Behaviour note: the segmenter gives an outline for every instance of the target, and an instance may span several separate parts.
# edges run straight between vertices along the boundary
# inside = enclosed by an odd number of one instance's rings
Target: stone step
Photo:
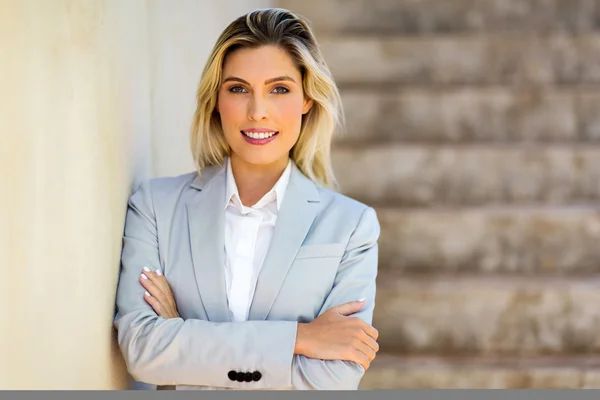
[[[438,357],[396,356],[380,353],[372,363],[360,384],[359,390],[392,389],[583,389],[600,388],[600,355],[595,355],[548,357]]]
[[[474,35],[454,37],[363,37],[359,36],[325,37],[320,40],[323,54],[337,82],[342,88],[354,85],[372,86],[441,84],[445,85],[468,84],[585,84],[600,83],[600,33],[575,36],[562,36],[484,35]]]
[[[340,184],[340,190],[350,196],[370,204],[387,204],[397,206],[479,205],[508,203],[517,204],[555,204],[592,203],[600,201],[600,146],[530,145],[403,145],[398,144],[372,146],[361,148],[337,146],[332,153],[334,169]]]
[[[473,273],[482,275],[489,274],[579,276],[586,274],[600,273],[600,207],[512,207],[461,209],[430,209],[406,210],[395,208],[376,208],[381,228],[379,243],[379,268],[381,272],[390,271],[409,274],[430,274],[434,273],[453,274]]]
[[[573,32],[580,33],[600,29],[600,1],[595,0],[406,0],[280,0],[276,3],[281,7],[290,9],[309,18],[317,33],[367,33],[420,34],[443,33],[485,32]]]
[[[357,89],[342,90],[342,97],[346,120],[346,132],[335,139],[340,143],[364,144],[398,142],[445,142],[449,143],[468,142],[489,142],[600,141],[600,89],[572,87],[536,89],[535,88],[484,87],[432,88],[425,87],[393,89],[389,90]]]
[[[532,277],[483,277],[479,275],[465,276],[414,276],[384,272],[379,275],[373,324],[379,331],[379,343],[383,352],[437,355],[526,355],[587,354],[600,351],[600,274],[578,279],[536,276]]]

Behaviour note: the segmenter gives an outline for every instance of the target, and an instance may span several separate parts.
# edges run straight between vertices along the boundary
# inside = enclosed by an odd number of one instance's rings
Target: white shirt
[[[227,289],[228,305],[233,321],[246,321],[259,274],[261,268],[270,243],[277,218],[289,180],[291,172],[291,159],[282,175],[271,190],[264,195],[254,206],[247,207],[242,204],[232,171],[230,159],[227,160],[227,171],[225,209],[225,273]]]

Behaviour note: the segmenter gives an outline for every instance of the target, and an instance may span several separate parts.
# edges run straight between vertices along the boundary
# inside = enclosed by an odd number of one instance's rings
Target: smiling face
[[[218,94],[217,111],[220,115],[221,122],[226,140],[232,151],[232,161],[258,166],[285,165],[289,156],[289,152],[298,139],[302,121],[302,115],[308,112],[313,104],[311,100],[305,99],[303,90],[301,73],[288,53],[277,46],[263,46],[258,48],[241,48],[228,55],[223,66],[223,80]]]

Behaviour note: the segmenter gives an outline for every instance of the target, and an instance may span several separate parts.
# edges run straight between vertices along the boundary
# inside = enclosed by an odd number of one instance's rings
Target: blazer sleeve
[[[292,387],[293,353],[297,331],[297,321],[257,321],[217,323],[203,320],[178,318],[166,319],[158,316],[143,298],[145,290],[139,282],[139,277],[145,265],[156,268],[160,265],[156,220],[151,195],[151,182],[147,180],[142,182],[137,190],[129,198],[126,217],[121,258],[121,268],[117,287],[115,324],[119,345],[129,372],[137,381],[158,385],[186,385],[246,389]],[[262,376],[259,381],[245,382],[232,381],[227,375],[231,370],[241,372],[259,372]]]
[[[333,287],[320,311],[319,315],[331,308],[341,304],[366,298],[365,304],[361,310],[353,315],[371,325],[375,301],[378,258],[378,240],[380,233],[380,228],[374,208],[367,207],[364,211],[357,226],[350,239],[338,270]],[[293,359],[292,378],[292,384],[297,389],[346,390],[356,390],[365,372],[364,368],[359,364],[347,361],[323,360],[309,358],[301,355],[295,355]]]

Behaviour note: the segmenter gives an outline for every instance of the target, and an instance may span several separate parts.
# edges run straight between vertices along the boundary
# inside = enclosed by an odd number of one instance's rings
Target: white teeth
[[[244,132],[244,134],[254,139],[259,139],[257,140],[269,138],[273,136],[276,132]]]

